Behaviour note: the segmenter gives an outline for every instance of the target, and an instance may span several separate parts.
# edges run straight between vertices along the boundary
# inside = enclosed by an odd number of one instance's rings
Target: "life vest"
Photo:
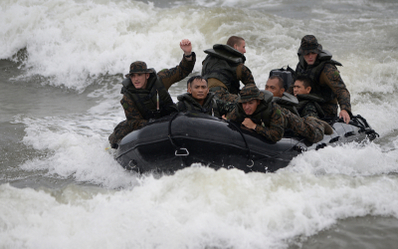
[[[206,98],[205,98],[203,106],[198,103],[192,96],[191,94],[187,93],[177,96],[178,101],[177,106],[178,111],[183,112],[196,111],[202,113],[208,114],[213,116],[220,117],[220,113],[218,107],[214,94],[209,92]]]
[[[208,55],[202,63],[202,76],[207,79],[211,78],[215,78],[222,82],[227,88],[230,93],[235,94],[239,94],[240,83],[238,79],[236,74],[237,68],[240,64],[244,63],[246,59],[244,55],[238,51],[227,45],[217,44],[213,46],[213,49],[208,49],[204,51]]]
[[[296,108],[299,103],[298,99],[294,96],[293,95],[286,92],[284,92],[282,96],[283,97],[273,97],[273,99],[272,101],[276,103],[280,106],[286,109],[299,116],[300,116],[298,111],[297,108]]]
[[[274,105],[272,101],[273,97],[272,93],[266,90],[264,99],[262,100],[253,114],[249,116],[244,112],[241,102],[237,106],[238,109],[237,114],[237,120],[241,120],[242,121],[246,118],[250,118],[253,122],[259,125],[263,124],[267,127],[271,126],[270,125],[270,120],[272,113],[273,105]]]
[[[159,78],[157,77],[156,72],[150,74],[148,81],[146,89],[136,89],[129,78],[127,78],[122,82],[123,86],[121,92],[131,98],[135,104],[143,118],[148,120],[154,118],[159,118],[170,114],[177,111],[176,107],[172,100],[171,96]]]
[[[301,113],[301,110],[309,103],[313,103],[316,108],[319,118],[323,118],[325,116],[324,112],[321,107],[319,103],[323,103],[324,101],[322,98],[313,94],[298,94],[297,97],[299,101],[297,108],[298,112]]]
[[[322,97],[325,102],[329,102],[335,99],[337,95],[333,91],[329,86],[325,84],[321,84],[320,80],[320,76],[326,64],[331,64],[335,66],[342,66],[342,64],[336,61],[331,59],[332,55],[328,50],[322,50],[320,54],[318,54],[317,58],[314,65],[308,65],[305,61],[304,56],[298,53],[299,62],[296,68],[296,76],[305,76],[310,78],[314,84],[311,92],[317,95]]]

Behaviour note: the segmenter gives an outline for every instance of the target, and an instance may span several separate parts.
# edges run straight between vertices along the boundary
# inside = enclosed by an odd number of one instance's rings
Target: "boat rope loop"
[[[380,137],[378,133],[373,129],[372,129],[368,123],[365,118],[364,118],[360,115],[355,115],[357,116],[353,116],[350,123],[351,124],[355,126],[360,128],[359,132],[365,132],[365,134],[369,137],[371,141],[377,138],[378,137]]]
[[[247,148],[248,158],[248,164],[246,165],[248,168],[252,168],[254,166],[254,162],[251,158],[251,151],[249,147],[246,139],[242,131],[241,130],[235,123],[228,120],[225,120],[234,127],[236,128],[236,129],[240,134],[245,144],[246,150]]]
[[[179,112],[175,112],[171,118],[168,125],[168,137],[170,142],[175,149],[175,156],[181,157],[185,157],[189,155],[189,152],[187,148],[184,148],[176,145],[173,140],[171,130],[171,125],[173,120],[177,117],[178,113]]]

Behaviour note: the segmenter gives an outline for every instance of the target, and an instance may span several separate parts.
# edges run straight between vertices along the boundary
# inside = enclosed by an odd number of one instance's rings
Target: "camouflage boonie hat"
[[[147,69],[147,66],[145,62],[140,61],[136,61],[136,62],[131,63],[130,67],[130,71],[129,74],[126,74],[125,77],[129,78],[131,74],[136,73],[152,73],[155,71],[151,68],[152,69]]]
[[[249,84],[242,88],[242,89],[240,92],[240,97],[238,101],[240,103],[245,103],[255,99],[262,100],[264,100],[264,93],[259,90],[255,84]]]
[[[313,53],[320,54],[322,49],[322,45],[318,43],[318,42],[315,36],[311,35],[307,35],[302,38],[300,47],[298,53],[304,55],[306,55],[312,52]]]

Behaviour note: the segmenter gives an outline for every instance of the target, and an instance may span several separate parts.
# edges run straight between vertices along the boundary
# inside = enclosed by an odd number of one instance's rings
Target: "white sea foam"
[[[385,151],[384,147],[374,143],[369,143],[361,144],[351,143],[345,145],[334,147],[327,147],[321,150],[306,152],[299,156],[293,159],[289,166],[286,170],[297,172],[316,174],[325,174],[329,175],[338,174],[353,176],[367,176],[387,174],[393,172],[398,173],[398,154],[396,153],[397,147],[392,150]]]
[[[26,248],[48,248],[95,247],[100,248],[119,247],[152,248],[158,246],[165,248],[199,248],[210,246],[225,248],[232,246],[236,248],[284,248],[288,239],[303,235],[308,236],[316,233],[343,218],[369,215],[398,216],[398,185],[396,179],[386,176],[366,178],[320,176],[282,171],[275,174],[246,174],[237,170],[215,170],[199,167],[178,171],[174,176],[165,176],[160,179],[148,178],[142,180],[141,185],[130,190],[108,191],[69,186],[60,193],[50,193],[46,190],[17,189],[5,184],[0,186],[0,196],[2,200],[0,217],[1,225],[0,241],[3,246],[12,247],[23,244]]]
[[[98,3],[90,2],[85,4],[73,1],[62,0],[52,1],[21,1],[17,3],[5,3],[1,11],[1,28],[4,41],[0,50],[0,58],[11,58],[18,50],[26,48],[27,58],[24,63],[28,76],[37,74],[49,78],[50,83],[56,86],[63,85],[69,88],[80,90],[85,88],[91,82],[86,79],[90,77],[96,77],[102,74],[115,74],[127,72],[128,66],[133,60],[145,60],[152,67],[161,69],[170,65],[175,65],[182,56],[182,52],[179,48],[180,39],[188,38],[195,41],[194,46],[198,46],[197,40],[204,39],[193,29],[182,28],[187,24],[185,20],[193,21],[191,16],[188,20],[186,12],[171,10],[165,12],[154,8],[152,4],[146,4],[138,2]],[[15,16],[19,17],[17,22]]]

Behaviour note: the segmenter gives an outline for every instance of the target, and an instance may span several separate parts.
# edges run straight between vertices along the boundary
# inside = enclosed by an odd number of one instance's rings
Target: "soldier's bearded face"
[[[148,73],[133,73],[130,77],[131,81],[136,89],[144,89],[146,87],[148,78],[149,78],[150,74]]]
[[[246,115],[252,115],[255,111],[256,110],[258,105],[260,104],[260,100],[255,99],[244,103],[242,103],[242,105],[243,109]]]
[[[205,80],[203,80],[195,79],[188,88],[188,92],[191,93],[193,98],[198,100],[202,100],[206,98],[209,92],[209,89]]]
[[[312,52],[310,53],[309,53],[305,55],[304,54],[304,58],[305,60],[308,65],[313,65],[315,62],[318,54]]]

